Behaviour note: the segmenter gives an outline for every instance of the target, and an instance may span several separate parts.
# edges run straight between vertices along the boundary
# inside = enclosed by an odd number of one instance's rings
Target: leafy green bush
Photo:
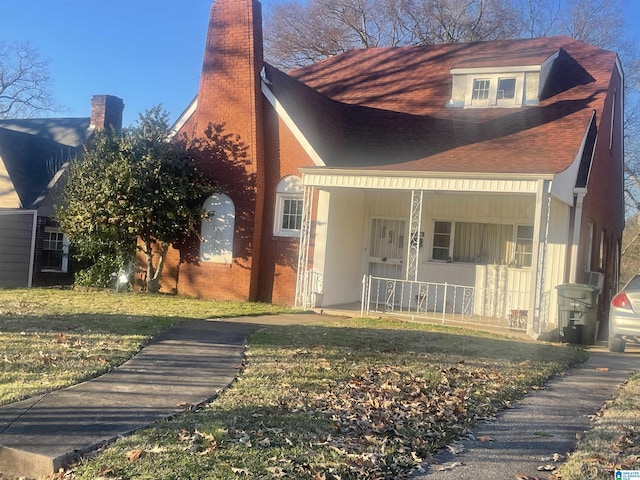
[[[76,272],[74,284],[77,286],[103,288],[111,288],[115,286],[112,274],[119,271],[123,264],[121,260],[115,256],[99,255],[92,265]]]

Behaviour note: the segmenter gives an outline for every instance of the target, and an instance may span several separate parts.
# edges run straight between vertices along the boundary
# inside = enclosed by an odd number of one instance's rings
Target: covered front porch
[[[569,207],[551,196],[551,180],[534,177],[509,178],[415,177],[404,175],[369,175],[331,171],[303,172],[305,208],[298,268],[296,305],[306,308],[359,303],[363,316],[375,312],[456,323],[486,324],[526,331],[531,334],[544,332],[555,325],[555,286],[564,281],[569,230],[568,225]]]

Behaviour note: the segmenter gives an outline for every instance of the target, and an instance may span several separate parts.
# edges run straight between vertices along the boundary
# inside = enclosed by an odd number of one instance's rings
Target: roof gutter
[[[424,171],[415,171],[362,169],[331,167],[324,168],[320,167],[303,167],[299,170],[304,174],[328,175],[341,176],[357,176],[359,175],[371,177],[416,178],[446,178],[469,179],[520,180],[554,180],[554,174],[527,173],[456,172]]]

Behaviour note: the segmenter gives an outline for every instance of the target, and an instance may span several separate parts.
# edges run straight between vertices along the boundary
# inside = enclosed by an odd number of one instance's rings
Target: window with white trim
[[[274,227],[274,235],[278,236],[293,237],[299,237],[302,228],[303,210],[303,189],[300,178],[291,174],[281,179],[277,187],[276,196]]]
[[[434,225],[434,234],[433,241],[432,260],[442,260],[446,261],[450,260],[450,249],[452,233],[451,222],[436,221]]]
[[[516,229],[515,254],[514,259],[515,265],[529,267],[532,265],[533,237],[534,230],[533,226],[522,225],[518,225]]]
[[[474,79],[473,81],[472,100],[485,100],[489,98],[490,80],[488,79]]]
[[[437,261],[462,262],[467,263],[508,265],[530,267],[532,261],[533,227],[525,225],[497,224],[463,222],[435,221],[432,249],[432,260]]]
[[[227,264],[231,263],[233,256],[233,243],[235,224],[235,206],[231,198],[224,194],[214,194],[207,199],[202,206],[206,214],[201,223],[200,261],[204,262],[221,263]]]
[[[51,227],[47,226],[44,230],[42,253],[42,271],[57,272],[68,272],[68,257],[69,245],[67,237],[56,227]]]

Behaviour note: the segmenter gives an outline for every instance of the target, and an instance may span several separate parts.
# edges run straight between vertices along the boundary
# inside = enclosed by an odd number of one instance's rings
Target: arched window
[[[201,225],[201,232],[202,240],[200,244],[200,260],[204,262],[227,263],[231,263],[233,254],[233,240],[235,224],[235,207],[233,202],[226,194],[214,194],[204,202],[203,209],[208,212],[208,218],[203,219]]]
[[[300,178],[291,174],[281,179],[277,187],[275,211],[274,230],[274,235],[278,236],[299,237],[302,227],[303,205],[303,189]]]

